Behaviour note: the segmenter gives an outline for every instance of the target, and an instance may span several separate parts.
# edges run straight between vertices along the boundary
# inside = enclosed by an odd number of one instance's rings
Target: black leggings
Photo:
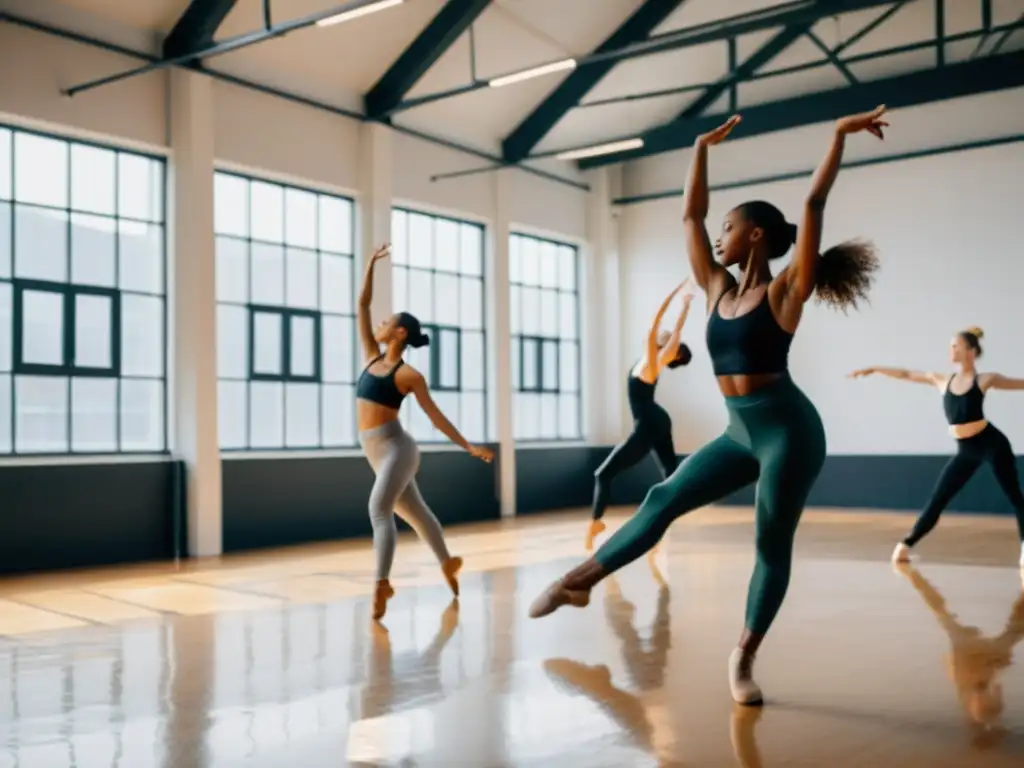
[[[595,484],[592,513],[592,519],[597,520],[602,518],[608,503],[612,480],[624,471],[640,462],[649,451],[654,455],[664,479],[673,473],[678,463],[672,439],[670,416],[659,406],[655,405],[635,420],[634,429],[624,442],[615,447],[604,462],[595,472]]]
[[[934,528],[943,510],[953,498],[966,484],[983,463],[991,465],[997,481],[1014,508],[1020,537],[1024,542],[1024,495],[1021,491],[1015,457],[1010,442],[1000,430],[990,424],[974,437],[958,440],[957,451],[941,472],[931,498],[904,543],[912,547]]]

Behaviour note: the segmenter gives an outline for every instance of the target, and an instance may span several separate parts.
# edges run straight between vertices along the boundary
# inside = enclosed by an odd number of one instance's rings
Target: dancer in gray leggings
[[[396,546],[397,531],[394,516],[396,511],[431,548],[453,593],[458,596],[457,576],[463,559],[449,555],[440,524],[423,499],[414,480],[419,464],[419,450],[414,440],[403,428],[399,420],[399,409],[406,395],[412,393],[435,427],[468,452],[486,462],[493,461],[493,452],[488,448],[469,444],[433,401],[423,375],[403,361],[402,356],[407,346],[418,348],[430,343],[428,336],[422,332],[419,321],[409,313],[397,313],[373,329],[370,314],[375,263],[389,254],[390,245],[384,245],[374,252],[367,267],[358,305],[358,328],[366,365],[356,385],[357,415],[360,442],[377,477],[368,501],[377,561],[373,616],[376,621],[383,617],[388,599],[395,594],[389,580]]]

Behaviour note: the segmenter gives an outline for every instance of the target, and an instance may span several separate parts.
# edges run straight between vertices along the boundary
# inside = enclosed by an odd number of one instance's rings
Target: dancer
[[[851,241],[820,254],[819,248],[825,203],[840,168],[846,136],[863,130],[882,138],[884,106],[873,111],[839,120],[825,157],[814,175],[799,230],[768,202],[744,203],[727,214],[715,249],[721,263],[715,262],[704,223],[708,211],[707,148],[722,142],[740,120],[738,115],[696,140],[684,197],[684,229],[693,275],[708,297],[707,346],[730,419],[725,433],[689,457],[666,481],[653,487],[636,514],[603,545],[596,554],[552,585],[531,605],[531,617],[545,616],[564,605],[586,606],[593,586],[644,553],[660,539],[674,519],[757,481],[756,562],[748,593],[745,630],[728,663],[731,696],[741,704],[761,704],[763,695],[751,676],[754,657],[784,599],[790,576],[793,540],[807,495],[825,460],[825,434],[818,412],[787,374],[788,351],[806,302],[816,290],[821,299],[843,309],[865,297],[878,262],[871,245]],[[791,263],[773,279],[768,262],[785,254],[795,240],[796,248]],[[743,269],[739,283],[726,269],[736,263]]]
[[[613,479],[627,469],[635,465],[649,452],[654,456],[665,479],[676,469],[677,459],[672,439],[671,420],[667,412],[655,402],[654,396],[661,372],[667,367],[672,369],[689,364],[692,356],[689,346],[680,342],[680,336],[688,314],[693,295],[690,287],[692,280],[688,278],[665,298],[657,312],[647,335],[645,355],[630,369],[627,381],[627,396],[634,423],[633,430],[625,440],[613,449],[605,461],[596,471],[592,515],[585,541],[587,552],[592,550],[595,537],[606,529],[602,518],[606,509]],[[671,301],[683,290],[682,309],[671,334],[661,330],[661,323]]]
[[[998,729],[999,719],[1004,707],[1002,688],[996,678],[997,674],[1011,665],[1014,647],[1024,639],[1024,590],[1019,596],[1012,607],[1005,627],[999,635],[985,638],[977,627],[963,626],[948,610],[942,596],[928,580],[909,564],[896,564],[897,571],[907,578],[919,593],[949,637],[951,647],[946,659],[948,673],[957,690],[958,697],[978,741],[983,743],[1001,735]]]
[[[365,364],[356,386],[359,440],[376,476],[370,496],[369,507],[376,558],[376,584],[372,617],[378,621],[385,614],[387,601],[395,594],[389,580],[396,546],[397,530],[394,515],[396,511],[428,545],[441,564],[443,575],[456,597],[459,591],[457,576],[462,564],[462,558],[450,556],[440,524],[420,495],[415,479],[419,464],[419,450],[414,440],[403,428],[399,420],[399,409],[406,395],[412,393],[433,424],[451,440],[474,456],[490,463],[494,453],[486,447],[471,445],[447,419],[431,397],[425,378],[411,366],[404,364],[402,357],[407,346],[418,348],[430,343],[417,318],[406,312],[397,313],[373,329],[370,314],[375,264],[389,254],[391,245],[385,244],[374,252],[367,267],[358,304],[358,326]]]
[[[991,389],[1024,390],[1024,379],[1013,379],[997,373],[978,373],[975,363],[982,353],[980,341],[984,335],[981,328],[973,327],[955,334],[950,346],[950,360],[958,369],[952,376],[936,372],[923,372],[894,368],[874,367],[857,370],[850,374],[850,378],[859,378],[875,374],[930,385],[941,390],[950,433],[956,441],[957,452],[943,468],[930,499],[907,537],[896,545],[892,556],[893,562],[909,562],[911,549],[935,527],[943,510],[983,464],[991,465],[997,481],[1014,508],[1021,545],[1020,567],[1024,569],[1024,494],[1021,490],[1014,452],[1006,436],[985,418],[983,408],[984,395]]]

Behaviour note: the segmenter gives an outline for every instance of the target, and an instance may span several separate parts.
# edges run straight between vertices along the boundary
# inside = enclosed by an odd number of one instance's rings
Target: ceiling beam
[[[420,79],[473,23],[490,4],[490,0],[448,0],[427,26],[388,69],[364,97],[364,106],[367,117],[372,120],[382,119],[398,104]]]
[[[213,42],[216,31],[235,5],[238,0],[191,0],[190,4],[175,24],[162,45],[165,59],[189,53],[210,46]]]
[[[574,70],[503,140],[502,153],[507,162],[515,162],[529,155],[532,150],[563,117],[582,100],[615,65],[617,61],[609,60],[595,65]],[[597,54],[613,51],[645,39],[673,12],[686,0],[647,0],[592,52]]]
[[[845,115],[869,110],[883,103],[893,110],[955,98],[1024,86],[1024,51],[1016,51],[902,75],[863,82],[845,87],[752,106],[741,110],[744,120],[734,130],[730,138],[741,139],[807,125],[835,120]],[[658,154],[691,146],[698,136],[718,126],[728,115],[712,114],[688,120],[675,120],[644,132],[644,148],[580,160],[579,168],[587,169]]]

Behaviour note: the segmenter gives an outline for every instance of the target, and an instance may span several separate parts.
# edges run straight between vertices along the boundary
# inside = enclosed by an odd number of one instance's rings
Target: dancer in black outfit
[[[849,375],[854,378],[877,374],[934,386],[943,392],[943,401],[950,432],[957,441],[957,452],[946,465],[939,477],[931,498],[908,536],[896,546],[893,555],[894,562],[909,562],[911,549],[935,527],[944,508],[967,483],[982,464],[990,464],[1001,488],[1014,507],[1021,544],[1020,566],[1024,569],[1024,494],[1021,490],[1014,452],[1006,436],[985,418],[983,408],[984,395],[991,389],[1024,390],[1024,379],[1013,379],[997,373],[979,373],[975,366],[976,359],[981,356],[982,329],[975,327],[960,332],[952,338],[949,360],[958,366],[958,371],[950,376],[936,372],[923,372],[894,368],[873,367],[856,371]]]
[[[627,396],[634,423],[633,430],[625,440],[614,448],[605,461],[596,471],[592,515],[585,541],[586,551],[592,551],[595,539],[606,527],[602,519],[608,504],[612,480],[627,469],[637,464],[650,452],[656,459],[663,479],[671,475],[678,463],[673,443],[671,419],[666,411],[655,402],[655,392],[662,369],[688,365],[692,356],[690,348],[679,340],[693,296],[690,278],[665,297],[653,320],[647,336],[645,354],[629,371],[627,382]],[[681,291],[683,307],[671,334],[661,330],[661,322],[671,302]]]

